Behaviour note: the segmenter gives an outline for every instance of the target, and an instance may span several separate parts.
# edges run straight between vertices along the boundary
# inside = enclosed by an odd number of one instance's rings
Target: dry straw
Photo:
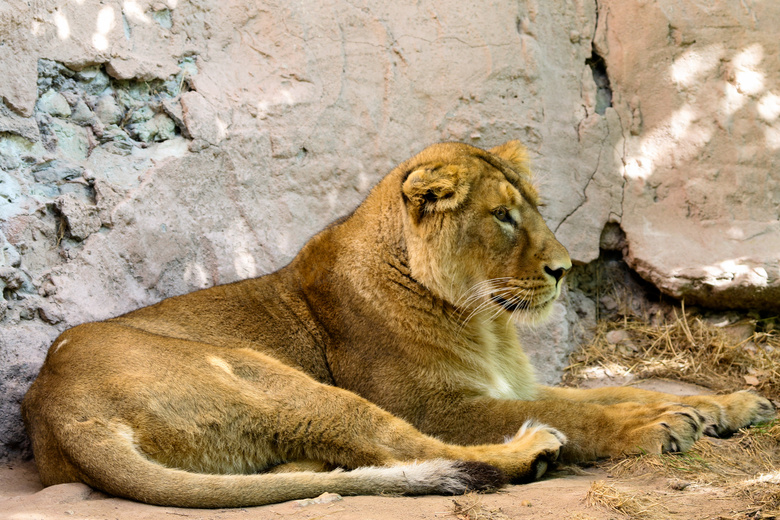
[[[470,492],[457,499],[452,500],[453,504],[453,515],[459,520],[508,520],[508,517],[499,509],[487,509],[482,505],[482,496],[474,492]]]
[[[586,495],[585,499],[588,506],[596,506],[628,516],[630,518],[642,519],[647,518],[653,518],[664,511],[662,507],[658,502],[647,497],[636,494],[622,491],[600,479],[599,481],[594,481]]]
[[[626,317],[618,321],[600,321],[592,343],[573,355],[565,382],[575,385],[600,373],[622,376],[632,375],[638,378],[659,377],[675,379],[704,386],[718,393],[752,388],[780,405],[780,331],[757,320],[743,320],[733,325],[720,326],[700,317],[686,313],[684,308],[672,311],[671,318],[654,325],[636,317]],[[775,421],[738,432],[729,439],[702,438],[688,453],[638,456],[607,463],[609,473],[618,478],[629,478],[641,475],[660,475],[669,478],[670,487],[681,490],[691,485],[717,487],[729,495],[742,498],[751,508],[737,513],[738,518],[773,518],[780,515],[780,421]],[[595,482],[587,498],[589,504],[597,504],[633,518],[664,517],[658,505],[643,497],[623,492],[602,482]]]
[[[684,308],[674,310],[672,319],[666,320],[660,325],[654,325],[635,317],[626,317],[619,321],[602,320],[598,325],[593,339],[587,347],[572,356],[572,364],[567,368],[566,383],[574,385],[589,377],[595,367],[616,375],[633,375],[640,378],[655,377],[666,377],[705,386],[717,392],[729,392],[751,387],[774,401],[780,401],[780,330],[760,330],[758,319],[727,326],[719,326],[685,312]],[[613,342],[607,341],[610,331],[620,331],[610,336]]]
[[[752,518],[773,518],[780,515],[780,422],[775,421],[766,425],[762,425],[741,431],[729,439],[702,438],[688,453],[649,455],[627,458],[615,463],[607,463],[609,473],[617,478],[628,478],[646,475],[659,475],[667,477],[671,488],[681,490],[694,485],[722,489],[726,495],[743,498],[750,505],[741,515],[750,514]]]

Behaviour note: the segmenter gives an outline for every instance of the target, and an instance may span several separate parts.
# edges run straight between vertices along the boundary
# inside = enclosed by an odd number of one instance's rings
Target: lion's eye
[[[506,207],[500,206],[493,211],[494,216],[501,222],[511,223],[512,219]]]

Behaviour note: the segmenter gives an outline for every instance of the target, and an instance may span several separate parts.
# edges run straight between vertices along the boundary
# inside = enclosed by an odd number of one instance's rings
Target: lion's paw
[[[562,447],[567,440],[564,434],[552,427],[532,421],[527,421],[521,428],[515,436],[507,440],[507,444],[511,445],[519,453],[530,455],[532,459],[531,469],[512,479],[516,482],[534,480],[539,478],[547,471],[548,467],[558,459]]]
[[[773,404],[767,399],[750,390],[746,390],[724,395],[706,396],[692,396],[683,398],[683,402],[694,407],[705,416],[705,434],[720,437],[727,436],[742,428],[755,424],[771,420],[776,417],[776,410]]]
[[[613,415],[620,426],[609,454],[611,456],[642,453],[654,453],[679,452],[688,450],[703,434],[706,417],[691,406],[672,404],[645,405],[630,403],[611,406]]]

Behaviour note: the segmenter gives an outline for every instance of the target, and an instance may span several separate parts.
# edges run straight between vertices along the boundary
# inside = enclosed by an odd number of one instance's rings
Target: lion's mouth
[[[497,295],[490,295],[491,300],[509,312],[513,312],[517,310],[528,311],[545,307],[555,299],[555,297],[545,300],[535,305],[530,301],[520,298],[511,298],[509,300]]]
[[[513,312],[518,309],[522,309],[523,310],[528,309],[529,305],[528,301],[520,299],[516,299],[508,300],[499,296],[495,295],[491,295],[491,299],[506,310],[510,312]]]

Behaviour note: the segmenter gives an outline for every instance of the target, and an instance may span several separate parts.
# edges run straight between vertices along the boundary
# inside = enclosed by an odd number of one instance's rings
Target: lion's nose
[[[566,267],[548,266],[544,266],[545,273],[554,278],[557,284],[567,273],[571,266],[570,265]]]

